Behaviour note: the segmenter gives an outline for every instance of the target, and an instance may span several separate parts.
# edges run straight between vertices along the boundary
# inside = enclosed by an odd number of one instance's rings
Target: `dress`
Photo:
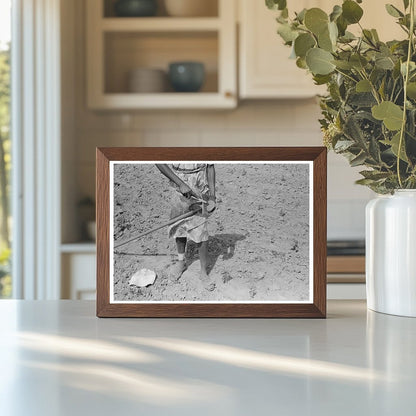
[[[187,164],[174,164],[170,165],[172,170],[181,180],[187,184],[198,197],[204,200],[208,200],[209,190],[207,178],[207,164],[195,164],[189,163]],[[169,227],[169,237],[176,238],[186,238],[198,243],[209,240],[209,236],[207,222],[207,218],[201,214],[197,214],[191,217],[181,220],[175,223]],[[177,185],[171,182],[171,184],[175,190],[172,205],[170,218],[174,218],[185,213],[190,211],[190,206],[196,202],[194,198],[186,198],[180,193]]]

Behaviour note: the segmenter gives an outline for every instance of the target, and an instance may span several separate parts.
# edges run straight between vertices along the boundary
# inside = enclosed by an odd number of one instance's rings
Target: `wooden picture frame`
[[[327,198],[326,194],[327,184],[327,150],[323,147],[250,147],[228,148],[97,148],[96,157],[97,245],[97,317],[149,317],[270,318],[326,318],[326,228]],[[239,165],[257,163],[262,168],[274,163],[287,166],[309,164],[309,203],[309,224],[308,229],[309,255],[308,271],[310,296],[308,300],[300,302],[261,301],[179,302],[164,301],[160,302],[115,302],[110,296],[110,281],[114,276],[110,275],[115,263],[110,264],[114,251],[110,251],[113,245],[110,239],[114,238],[114,230],[111,228],[114,199],[109,201],[115,185],[111,182],[113,165],[127,163],[148,164],[152,162],[168,163],[177,161],[188,162],[214,163],[223,166],[227,163]]]

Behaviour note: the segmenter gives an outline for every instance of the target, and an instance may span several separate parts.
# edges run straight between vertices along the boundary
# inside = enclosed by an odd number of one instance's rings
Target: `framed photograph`
[[[280,317],[325,318],[326,311],[326,149],[322,147],[246,147],[242,148],[97,148],[97,317]]]

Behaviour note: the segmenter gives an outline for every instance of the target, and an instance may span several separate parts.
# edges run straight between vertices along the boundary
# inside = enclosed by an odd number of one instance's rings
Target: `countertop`
[[[95,317],[95,303],[86,301],[0,301],[0,416],[129,415],[292,415],[416,415],[416,319],[396,317],[368,311],[363,301],[329,301],[327,320],[203,319],[99,319]]]

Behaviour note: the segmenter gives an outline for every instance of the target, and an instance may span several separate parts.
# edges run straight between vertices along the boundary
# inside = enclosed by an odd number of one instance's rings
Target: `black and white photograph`
[[[110,303],[141,303],[145,302],[166,303],[218,302],[261,303],[311,303],[313,299],[313,211],[313,163],[308,161],[262,162],[175,162],[111,161],[110,166]]]

